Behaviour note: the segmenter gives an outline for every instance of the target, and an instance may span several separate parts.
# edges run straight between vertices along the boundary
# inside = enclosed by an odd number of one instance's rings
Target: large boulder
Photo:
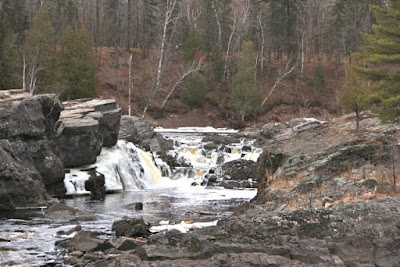
[[[133,143],[147,150],[164,155],[168,151],[173,149],[173,143],[171,140],[167,140],[160,135],[155,132],[153,127],[147,123],[142,119],[138,117],[130,116],[122,116],[121,122],[121,126],[119,136],[120,139],[123,139]]]
[[[126,217],[121,220],[117,221],[114,222],[112,226],[112,231],[115,231],[117,237],[123,236],[128,237],[145,237],[149,235],[150,233],[149,229],[149,225],[144,222],[143,218],[133,218],[131,219]]]
[[[37,170],[31,165],[25,167],[15,154],[8,140],[0,140],[0,211],[11,211],[18,207],[25,207],[45,205],[49,198],[46,192],[46,189],[42,181],[42,178]]]
[[[120,124],[121,110],[118,106],[115,100],[109,99],[105,100],[101,99],[84,99],[63,103],[64,109],[60,116],[60,133],[56,140],[57,146],[60,152],[64,167],[78,167],[95,163],[97,157],[100,153],[103,146],[108,147],[115,145],[118,139],[119,128]]]

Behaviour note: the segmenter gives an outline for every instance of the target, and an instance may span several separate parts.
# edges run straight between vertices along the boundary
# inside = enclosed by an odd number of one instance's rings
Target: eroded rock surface
[[[65,168],[83,166],[95,163],[97,157],[100,153],[102,147],[110,147],[117,144],[121,113],[121,109],[118,106],[115,100],[109,99],[85,99],[81,100],[64,102],[64,109],[61,113],[60,118],[60,134],[56,141]]]

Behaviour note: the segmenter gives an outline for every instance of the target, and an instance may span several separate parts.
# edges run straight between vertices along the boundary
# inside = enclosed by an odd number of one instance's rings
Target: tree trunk
[[[129,63],[129,70],[128,87],[128,115],[131,116],[131,99],[132,83],[132,53],[130,54]]]
[[[359,111],[358,106],[355,110],[356,116],[356,128],[358,133],[360,129],[359,124],[359,118],[360,120],[359,115]]]
[[[131,9],[131,0],[128,0],[127,5],[128,3],[127,10],[127,45],[126,50],[129,51],[130,51],[131,41]]]

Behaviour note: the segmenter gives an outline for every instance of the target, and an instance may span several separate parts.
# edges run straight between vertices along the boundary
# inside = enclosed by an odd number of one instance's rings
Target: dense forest
[[[278,104],[296,105],[309,109],[313,106],[321,106],[335,113],[338,100],[346,110],[358,111],[363,109],[367,92],[363,90],[349,90],[354,87],[363,88],[368,79],[377,80],[361,68],[368,66],[357,53],[366,45],[374,46],[374,25],[391,15],[397,18],[399,1],[369,0],[156,0],[0,0],[0,89],[22,88],[33,93],[55,92],[65,99],[112,95],[117,98],[125,111],[132,109],[138,114],[142,115],[149,111],[154,114],[161,110],[172,111],[180,105],[188,107],[200,107],[206,104],[244,120],[270,111]],[[392,52],[399,52],[398,45],[392,43]],[[360,68],[347,68],[354,64]],[[369,64],[379,63],[370,59]],[[398,63],[396,58],[389,63]],[[177,99],[184,104],[177,104]]]

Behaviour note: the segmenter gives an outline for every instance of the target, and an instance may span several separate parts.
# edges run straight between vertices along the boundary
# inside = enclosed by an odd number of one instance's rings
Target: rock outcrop
[[[21,90],[11,90],[0,92],[0,210],[11,210],[21,207],[43,205],[50,199],[49,195],[57,196],[65,194],[64,180],[65,172],[64,167],[82,166],[94,163],[103,146],[112,146],[117,143],[121,111],[114,100],[91,100],[87,99],[64,103],[64,107],[54,94],[31,96]],[[101,185],[101,178],[91,185],[93,190],[97,192],[99,198],[103,197],[104,191]]]
[[[122,116],[121,123],[120,134],[119,132],[120,139],[123,139],[133,143],[147,150],[157,153],[162,154],[167,151],[172,150],[173,146],[172,141],[167,140],[159,134],[155,132],[153,127],[145,122],[144,120],[138,117],[130,116]]]
[[[102,147],[110,147],[117,144],[121,113],[121,109],[118,106],[115,100],[109,99],[84,99],[82,100],[72,101],[63,103],[65,109],[61,112],[60,119],[60,133],[55,141],[65,168],[78,167],[93,164],[100,153]]]
[[[397,160],[400,155],[400,147],[394,133],[399,130],[399,126],[381,124],[378,119],[369,117],[361,121],[363,132],[358,133],[352,128],[354,123],[348,122],[348,117],[344,117],[328,123],[320,123],[313,121],[292,127],[287,126],[285,131],[281,131],[271,139],[264,140],[265,145],[263,154],[259,158],[254,176],[260,183],[259,193],[256,198],[258,202],[273,201],[284,203],[292,203],[292,199],[296,199],[296,207],[319,206],[327,204],[324,199],[330,198],[332,202],[338,202],[349,196],[358,198],[364,194],[373,192],[378,189],[383,191],[390,187],[391,180],[387,178],[393,173],[393,164],[397,165]],[[374,187],[370,188],[363,186],[365,180],[370,180],[380,181]]]
[[[49,199],[46,190],[51,194],[57,194],[63,190],[64,169],[55,149],[54,144],[54,138],[56,138],[56,121],[62,109],[62,105],[55,95],[48,95],[28,96],[20,91],[16,91],[20,94],[8,92],[9,97],[2,93],[0,104],[0,188],[1,210],[12,210],[17,207],[42,205]]]

